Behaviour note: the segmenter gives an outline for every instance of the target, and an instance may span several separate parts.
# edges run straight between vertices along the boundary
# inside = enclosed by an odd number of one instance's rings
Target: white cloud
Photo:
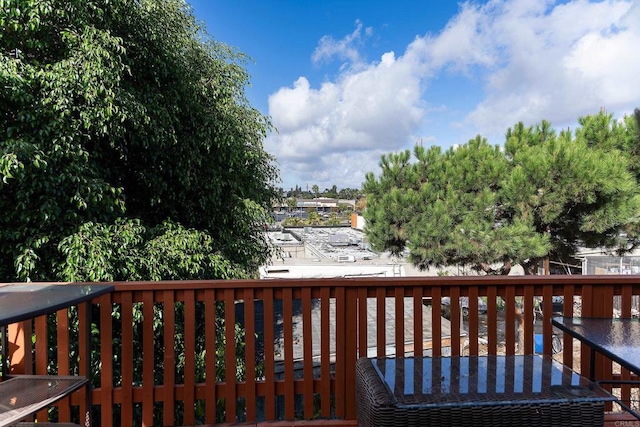
[[[432,130],[447,131],[461,125],[469,138],[478,133],[487,136],[500,135],[519,120],[531,125],[545,118],[558,127],[575,122],[580,115],[595,113],[602,107],[619,116],[632,111],[640,99],[640,56],[636,53],[640,42],[640,0],[611,0],[595,2],[575,0],[558,4],[550,0],[490,0],[484,4],[463,3],[460,10],[439,33],[417,37],[400,57],[389,51],[373,63],[364,63],[358,49],[363,41],[363,24],[357,20],[355,30],[340,41],[324,36],[313,55],[314,63],[336,58],[347,62],[336,79],[313,88],[305,77],[301,77],[290,87],[282,88],[269,97],[269,111],[279,132],[267,138],[266,148],[279,159],[281,168],[289,176],[297,176],[301,180],[290,184],[316,183],[322,188],[332,186],[360,186],[367,171],[376,171],[380,154],[412,147],[422,135],[429,141],[431,132],[423,128],[427,118]],[[484,94],[456,118],[447,115],[447,122],[434,122],[439,110],[457,111],[441,101],[430,101],[428,86],[444,73],[463,80],[481,82]],[[452,86],[451,97],[463,95]],[[461,142],[453,139],[448,144]]]
[[[322,37],[312,56],[312,63],[318,64],[324,61],[328,61],[335,57],[342,60],[346,60],[353,66],[358,66],[361,62],[359,50],[365,38],[372,34],[372,29],[368,28],[364,29],[364,38],[363,35],[363,25],[360,20],[356,20],[356,27],[354,31],[341,40],[336,40],[332,37],[327,35]]]
[[[335,184],[341,187],[360,187],[366,172],[374,170],[382,153],[403,148],[423,117],[424,107],[420,97],[420,80],[409,66],[395,58],[393,53],[385,53],[378,63],[368,65],[365,69],[343,73],[338,81],[323,83],[319,89],[311,88],[306,78],[300,77],[292,87],[282,88],[269,97],[269,111],[278,132],[266,139],[266,148],[278,158],[281,168],[290,175],[292,168],[309,177],[302,180],[318,184],[322,188]]]
[[[428,35],[417,39],[408,47],[406,55],[416,66],[422,70],[424,75],[430,76],[432,72],[438,71],[443,68],[449,68],[466,73],[469,67],[479,65],[489,66],[496,61],[494,47],[486,42],[486,34],[482,31],[491,15],[483,14],[483,9],[465,5],[459,14],[452,18],[443,30],[436,36]]]
[[[640,72],[640,57],[632,53],[640,41],[637,31],[640,21],[624,20],[630,6],[629,2],[616,1],[592,3],[585,0],[579,0],[554,7],[542,14],[538,7],[527,2],[500,3],[501,10],[488,25],[482,29],[483,39],[501,53],[500,63],[486,70],[486,97],[466,116],[466,123],[482,133],[496,134],[519,121],[531,124],[546,118],[558,126],[575,122],[578,116],[597,112],[602,107],[619,115],[629,112],[640,91],[640,82],[634,76]]]
[[[304,77],[300,77],[294,84],[292,88],[282,88],[275,94],[270,97],[269,106],[270,114],[277,119],[277,126],[280,132],[286,134],[308,126],[324,116],[330,114],[339,97],[339,87],[331,83],[326,83],[318,90],[311,89],[308,80]]]

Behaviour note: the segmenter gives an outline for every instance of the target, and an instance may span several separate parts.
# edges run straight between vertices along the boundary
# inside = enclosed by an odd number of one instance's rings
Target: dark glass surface
[[[85,302],[104,294],[110,292],[114,289],[114,285],[49,285],[27,284],[12,284],[0,286],[0,326],[30,319],[37,316],[54,312],[60,309]]]
[[[596,318],[562,317],[553,317],[553,324],[561,330],[591,346],[599,352],[616,361],[636,374],[640,374],[640,320],[633,318]]]
[[[488,356],[416,358],[387,358],[371,359],[371,362],[390,393],[394,398],[398,407],[418,406],[422,407],[450,405],[460,406],[471,405],[503,405],[512,403],[541,402],[592,401],[614,400],[612,396],[593,383],[582,377],[561,364],[546,356],[534,355],[516,356]]]

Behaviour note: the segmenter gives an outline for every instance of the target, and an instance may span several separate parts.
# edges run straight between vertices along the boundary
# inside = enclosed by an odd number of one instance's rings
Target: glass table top
[[[45,314],[52,313],[60,309],[85,302],[104,294],[110,292],[114,289],[114,285],[100,284],[81,285],[73,284],[21,284],[0,285],[0,326],[30,319]]]
[[[547,356],[535,355],[499,356],[388,358],[371,359],[371,362],[398,406],[425,405],[503,405],[509,402],[541,402],[592,401],[613,400],[614,398],[595,384]]]
[[[554,326],[583,341],[602,353],[640,375],[640,319],[632,318],[596,318],[562,317],[553,317]]]

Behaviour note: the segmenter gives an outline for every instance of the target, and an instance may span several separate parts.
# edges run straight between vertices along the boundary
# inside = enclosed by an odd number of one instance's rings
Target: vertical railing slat
[[[336,311],[336,319],[335,317],[336,331],[335,333],[336,341],[335,379],[335,396],[336,416],[342,418],[345,416],[345,391],[346,381],[345,368],[346,362],[345,358],[346,354],[345,337],[346,324],[345,311],[346,307],[345,300],[345,288],[340,286],[335,289]]]
[[[331,415],[331,374],[330,369],[331,357],[330,353],[331,349],[330,344],[331,340],[330,319],[330,291],[329,287],[323,287],[320,292],[321,324],[321,357],[320,361],[321,367],[321,416],[327,418]]]
[[[568,334],[563,334],[563,364],[575,370],[579,370],[579,366],[574,366],[573,338]],[[570,317],[574,315],[573,294],[574,296],[575,289],[573,285],[565,285],[563,288],[563,316],[567,316]]]
[[[477,287],[470,287],[468,292],[469,294],[468,329],[469,355],[477,355],[478,353],[479,324],[478,289]]]
[[[534,348],[534,291],[533,286],[525,285],[523,300],[523,311],[519,320],[523,322],[523,327],[518,329],[524,336],[519,336],[518,340],[519,354],[534,354]],[[548,298],[544,295],[543,301]]]
[[[122,293],[122,302],[121,311],[122,328],[121,332],[122,336],[121,371],[122,380],[121,389],[122,402],[121,407],[122,425],[133,423],[133,391],[132,387],[133,381],[133,320],[133,312],[132,293],[128,291]]]
[[[91,378],[91,327],[91,302],[86,302],[77,307],[78,311],[79,325],[78,331],[79,365],[79,374],[87,378]],[[80,391],[81,400],[80,401],[80,421],[86,425],[91,425],[91,408],[90,406],[91,400],[89,395],[90,391],[87,387],[83,387]],[[81,356],[89,354],[89,358]],[[68,334],[68,329],[65,333]]]
[[[516,315],[515,288],[513,287],[507,287],[505,291],[505,353],[508,355],[515,355],[515,331],[516,323],[515,325]]]
[[[314,389],[313,384],[314,378],[313,365],[314,367],[313,348],[313,329],[311,312],[312,308],[311,288],[305,286],[302,290],[302,312],[303,334],[303,356],[304,360],[303,373],[303,396],[304,418],[309,419],[313,418],[314,412]]]
[[[244,315],[245,341],[245,396],[246,418],[247,423],[256,421],[256,354],[255,335],[256,331],[255,324],[255,304],[254,291],[251,287],[244,290],[244,307],[245,311]]]
[[[594,317],[593,308],[593,290],[594,286],[591,284],[586,284],[582,286],[581,311],[581,317]]]
[[[432,311],[432,315],[431,322],[432,326],[431,333],[432,354],[435,358],[442,355],[442,308],[441,297],[442,299],[441,289],[438,285],[431,288],[432,304],[431,303]],[[452,331],[450,331],[449,338],[451,337]]]
[[[593,285],[587,284],[582,286],[581,313],[581,317],[593,317],[593,312],[592,310],[593,306],[592,302],[593,300]],[[580,365],[580,371],[583,375],[587,376],[590,371],[590,365],[589,348],[586,344],[582,343],[580,345],[581,350],[580,351],[581,356]]]
[[[34,322],[31,320],[22,322],[22,327],[24,333],[22,337],[23,343],[25,347],[24,356],[24,364],[23,362],[24,371],[21,373],[28,374],[33,374],[34,370],[34,355],[32,351],[33,347],[32,337],[34,332]]]
[[[395,353],[396,357],[404,357],[405,347],[405,320],[404,297],[404,288],[398,286],[394,291],[395,321],[394,327],[395,329]]]
[[[265,379],[265,416],[267,420],[275,420],[275,410],[276,400],[275,379],[274,344],[275,337],[274,328],[275,321],[274,316],[274,295],[272,287],[264,290],[264,335]]]
[[[620,312],[622,318],[627,318],[631,317],[632,301],[633,297],[631,285],[623,285],[621,291],[621,314]],[[629,402],[631,399],[631,386],[628,384],[622,384],[620,390],[621,396],[621,400]],[[631,372],[627,369],[621,367],[621,381],[631,381]]]
[[[58,375],[71,375],[70,366],[70,356],[71,352],[69,330],[69,310],[65,308],[56,312],[57,326],[56,330],[57,336],[57,351]],[[70,422],[71,411],[70,398],[66,398],[57,403],[59,414],[59,421]],[[82,355],[86,353],[78,353]]]
[[[225,320],[225,409],[226,423],[234,423],[236,420],[236,354],[235,344],[236,340],[235,331],[235,298],[233,289],[225,289],[224,294]]]
[[[386,295],[384,287],[378,287],[376,290],[376,339],[377,357],[382,357],[386,356]]]
[[[368,307],[367,288],[363,287],[358,290],[358,338],[358,357],[368,357],[368,335],[369,331],[368,324]]]
[[[497,304],[497,286],[488,286],[487,291],[487,353],[490,355],[497,355],[497,333],[498,329],[497,324],[497,313],[498,309]]]
[[[100,363],[101,367],[100,374],[100,398],[97,402],[94,398],[94,404],[100,404],[100,425],[107,426],[115,425],[113,417],[113,346],[114,338],[112,320],[112,294],[105,294],[100,297]]]
[[[632,286],[629,284],[623,284],[621,290],[620,294],[621,304],[621,314],[620,312],[622,318],[627,318],[631,317],[632,302],[633,298]]]
[[[154,353],[154,319],[155,315],[154,308],[154,298],[153,291],[144,291],[142,299],[143,307],[142,340],[143,355],[142,374],[143,381],[142,388],[142,422],[145,427],[154,425],[153,421],[154,409],[154,366],[155,362]]]
[[[35,319],[35,331],[37,339],[35,345],[35,374],[43,375],[47,375],[48,355],[48,316],[40,316]],[[48,421],[48,410],[43,410],[38,412],[36,417],[38,421]]]
[[[163,311],[164,355],[163,396],[163,425],[175,425],[175,364],[176,360],[175,355],[175,344],[174,340],[175,334],[175,302],[173,290],[167,290],[163,292]]]
[[[205,415],[207,424],[212,424],[216,423],[217,398],[216,387],[217,382],[216,375],[216,305],[215,290],[210,288],[205,290],[204,302],[205,306],[205,343],[206,347],[205,362]]]
[[[460,355],[461,325],[460,295],[460,288],[457,286],[450,286],[450,312],[451,340],[450,349],[452,357]]]
[[[413,299],[414,325],[413,326],[413,351],[415,357],[423,357],[424,338],[423,299],[423,289],[420,287],[415,287],[412,289]]]
[[[594,287],[594,301],[593,313],[595,317],[602,317],[611,318],[613,315],[613,286],[600,284]],[[596,356],[596,378],[600,380],[611,380],[613,376],[612,366],[613,362],[608,358],[597,353]],[[611,410],[611,404],[607,403],[605,406],[605,410]],[[604,388],[610,391],[610,388],[606,384]]]
[[[195,381],[196,369],[195,365],[196,347],[196,313],[195,294],[194,290],[185,290],[184,297],[184,357],[185,361],[184,366],[183,394],[184,410],[183,422],[186,426],[195,424],[195,416],[194,412],[195,406]]]
[[[358,331],[357,326],[358,288],[350,287],[345,290],[345,315],[346,313],[345,322],[345,377],[345,417],[348,419],[356,419],[355,388],[355,369],[357,358],[357,333]]]
[[[295,406],[294,372],[293,357],[293,300],[292,289],[289,287],[283,290],[283,315],[284,369],[284,379],[285,391],[284,400],[285,420],[294,420]]]
[[[34,321],[35,325],[35,332],[37,338],[35,344],[35,374],[43,375],[47,374],[48,356],[48,316],[38,316]]]
[[[543,352],[548,355],[553,355],[552,341],[553,335],[553,329],[551,321],[551,318],[553,314],[553,285],[549,286],[545,286],[543,292],[543,297],[542,308],[543,318],[539,320],[543,322]]]

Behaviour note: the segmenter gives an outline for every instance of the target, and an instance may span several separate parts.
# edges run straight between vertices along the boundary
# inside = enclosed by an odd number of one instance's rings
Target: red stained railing
[[[542,313],[551,313],[553,296],[564,297],[563,314],[611,318],[615,309],[624,317],[630,317],[640,294],[640,276],[485,276],[481,277],[439,277],[217,281],[139,282],[115,283],[115,291],[92,302],[94,367],[98,373],[92,395],[96,425],[187,425],[244,422],[314,420],[319,424],[331,424],[333,420],[355,421],[355,362],[360,356],[411,355],[534,353],[534,303],[542,300]],[[67,357],[78,353],[72,344],[79,339],[66,310],[58,312],[54,338],[47,340],[51,319],[41,317],[24,325],[27,354],[23,365],[26,372],[47,373],[53,364],[61,375],[72,373],[77,365]],[[564,336],[561,362],[579,372],[588,372],[588,357],[575,358],[572,338]],[[625,370],[618,372],[605,358],[597,358],[596,372],[599,378],[629,379],[633,376]],[[442,297],[469,297],[469,316],[463,318],[459,304],[450,304],[450,321],[442,317],[444,308],[438,303]],[[57,417],[63,422],[72,419],[83,399],[78,395],[60,403]],[[549,316],[545,316],[542,325],[544,353],[551,354],[553,330]],[[478,297],[487,298],[487,316],[478,314]],[[630,399],[632,388],[624,385],[620,391],[623,399]],[[37,415],[40,422],[47,419],[46,411]],[[35,345],[31,345],[31,330],[36,334]],[[53,339],[57,351],[49,351]]]

